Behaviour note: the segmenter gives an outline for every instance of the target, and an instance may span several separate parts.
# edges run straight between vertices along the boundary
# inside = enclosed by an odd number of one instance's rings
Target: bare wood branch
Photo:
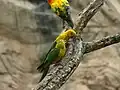
[[[58,90],[67,80],[72,74],[75,70],[81,61],[84,53],[84,45],[82,40],[81,42],[80,36],[79,38],[80,34],[78,37],[73,40],[72,38],[72,40],[65,57],[62,60],[60,64],[55,67],[55,66],[50,68],[52,68],[46,76],[34,89],[35,90]],[[77,23],[75,25],[74,29],[78,32],[82,31],[86,26],[89,20],[90,20],[103,4],[104,2],[104,0],[94,0],[88,7],[84,9],[84,10],[80,15],[78,18]]]
[[[95,0],[89,4],[88,7],[87,7],[81,12],[80,13],[76,23],[75,24],[74,29],[76,30],[80,30],[77,32],[81,33],[86,26],[89,21],[96,13],[103,4],[104,2],[104,0]]]
[[[112,36],[110,36],[106,37],[100,40],[89,42],[84,43],[86,44],[85,49],[86,47],[85,53],[87,53],[100,49],[110,45],[115,44],[120,42],[120,33]]]

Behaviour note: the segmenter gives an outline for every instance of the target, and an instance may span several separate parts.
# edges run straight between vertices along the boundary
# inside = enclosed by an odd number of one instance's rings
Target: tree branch
[[[78,66],[82,59],[83,55],[85,51],[84,45],[87,45],[82,42],[84,41],[81,41],[80,34],[79,35],[79,36],[74,39],[71,40],[71,43],[69,47],[68,46],[68,51],[65,56],[60,63],[60,64],[55,67],[56,66],[51,66],[51,67],[48,73],[44,79],[33,89],[36,90],[57,90],[65,83],[75,70]],[[85,8],[78,18],[77,23],[76,23],[74,28],[78,33],[82,31],[86,26],[88,22],[92,17],[98,10],[103,4],[104,2],[104,0],[95,0],[86,8]]]
[[[74,29],[76,30],[80,30],[78,31],[81,35],[81,33],[86,26],[89,21],[96,13],[103,4],[105,0],[95,0],[89,4],[88,7],[86,7],[83,11],[79,13],[79,16],[75,24]]]
[[[86,50],[85,48],[85,53],[87,53],[100,49],[110,45],[115,44],[120,42],[120,33],[112,36],[110,36],[106,37],[100,40],[89,42],[84,43],[86,44],[85,46]]]

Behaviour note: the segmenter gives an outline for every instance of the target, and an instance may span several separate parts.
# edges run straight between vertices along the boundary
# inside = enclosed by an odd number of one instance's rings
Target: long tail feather
[[[70,9],[70,7],[66,7],[67,15],[66,20],[68,24],[72,29],[74,25],[72,19]]]
[[[42,64],[41,65],[37,67],[37,70],[41,72],[43,71],[44,63]]]
[[[41,79],[38,81],[41,82],[47,74],[49,69],[49,67],[48,67],[44,69],[43,72]]]
[[[43,64],[39,66],[38,65],[37,70],[40,70],[43,65]]]
[[[71,20],[67,20],[68,25],[69,25],[72,29],[74,25],[72,21]]]

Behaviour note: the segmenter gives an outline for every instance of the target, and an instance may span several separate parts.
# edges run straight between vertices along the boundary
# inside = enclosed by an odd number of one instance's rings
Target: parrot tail
[[[66,7],[67,15],[66,14],[67,18],[66,16],[65,19],[70,27],[73,28],[74,24],[73,23],[72,17],[71,16],[70,7]]]
[[[44,63],[39,66],[37,68],[38,71],[42,72],[44,70],[43,66],[44,68]]]
[[[39,66],[37,68],[38,71],[43,72],[42,76],[39,81],[40,82],[43,80],[47,73],[49,69],[49,63],[45,62],[47,63],[43,63]]]
[[[40,78],[39,82],[41,82],[44,78],[48,72],[49,68],[49,67],[50,66],[46,67],[43,71],[42,77]]]
[[[72,29],[74,25],[72,20],[66,20],[68,24]]]
[[[67,15],[67,17],[65,17],[65,20],[72,29],[74,25],[70,14],[69,12]]]

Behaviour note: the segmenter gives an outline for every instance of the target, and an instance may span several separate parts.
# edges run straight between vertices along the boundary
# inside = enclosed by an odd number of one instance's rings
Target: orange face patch
[[[51,4],[53,0],[48,0],[48,3]]]

